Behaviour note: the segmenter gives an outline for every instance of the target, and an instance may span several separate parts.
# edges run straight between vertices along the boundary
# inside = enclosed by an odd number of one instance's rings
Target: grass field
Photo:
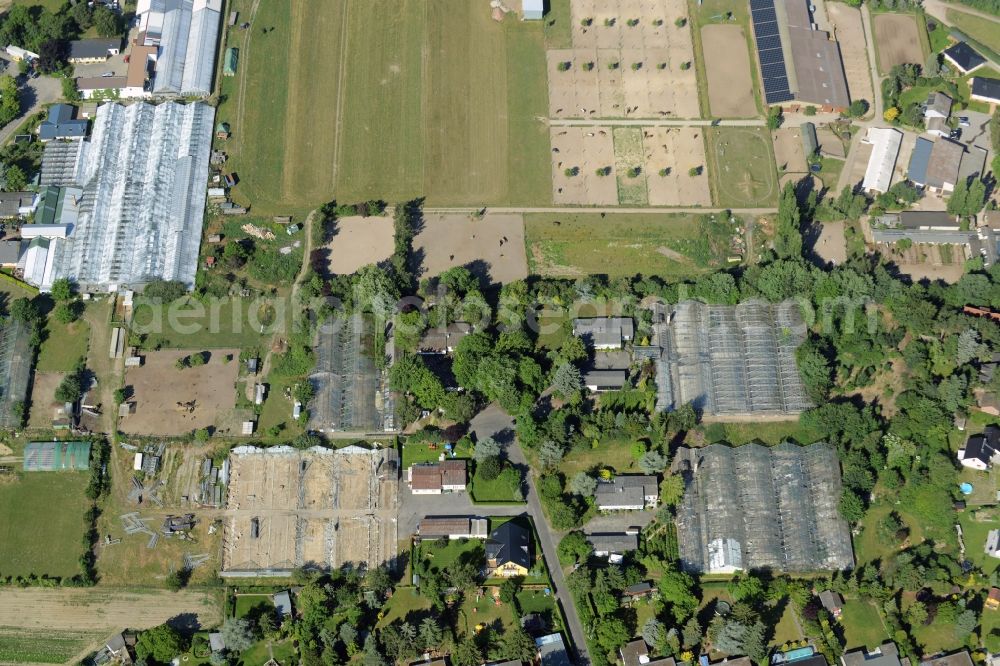
[[[241,47],[241,75],[222,84],[226,98],[218,117],[233,124],[234,137],[224,144],[241,179],[234,196],[264,215],[298,213],[334,198],[343,201],[377,198],[393,201],[425,195],[430,204],[546,203],[551,197],[547,128],[539,120],[547,106],[543,26],[508,19],[500,25],[490,20],[488,7],[457,0],[351,0],[286,10],[281,3],[261,3],[254,24],[269,30],[253,30],[246,46],[243,31],[231,31],[226,44]],[[233,8],[249,12],[249,2],[238,0]],[[287,57],[268,57],[273,53],[289,53]]]
[[[1000,24],[990,21],[986,21],[967,13],[954,9],[948,8],[947,13],[948,21],[955,27],[994,51],[1000,52]]]
[[[785,421],[746,423],[710,423],[703,426],[706,439],[710,442],[728,442],[735,445],[742,445],[754,441],[758,441],[768,445],[776,445],[787,440],[792,440],[801,444],[810,444],[823,438],[823,433],[809,431],[801,426],[797,420]]]
[[[39,351],[36,369],[42,372],[66,372],[71,371],[79,360],[87,356],[90,333],[90,326],[82,319],[67,325],[57,321],[54,317],[50,317],[46,325],[46,337]]]
[[[629,206],[645,206],[648,202],[648,194],[646,176],[642,171],[642,167],[645,161],[643,156],[642,129],[634,127],[615,127],[613,133],[619,204]],[[637,175],[629,175],[632,169],[639,169]]]
[[[71,659],[90,645],[97,637],[93,634],[81,632],[56,632],[49,630],[36,630],[17,628],[0,627],[0,664],[22,663],[67,664]]]
[[[260,344],[264,337],[260,334],[259,303],[250,300],[226,299],[206,304],[192,298],[184,302],[167,305],[139,303],[136,307],[131,330],[145,335],[142,347],[146,349],[168,348],[207,349],[232,347],[247,348]]]
[[[0,484],[0,574],[9,575],[47,574],[53,576],[72,576],[80,573],[78,560],[83,550],[82,540],[86,530],[84,514],[89,504],[84,492],[90,478],[88,472],[39,472],[20,475],[20,480]]]
[[[887,633],[876,608],[869,602],[855,598],[847,598],[844,603],[841,624],[843,628],[846,644],[846,648],[850,650],[861,647],[872,649],[882,644],[888,637]]]
[[[773,149],[768,133],[758,128],[717,128],[708,130],[706,152],[715,204],[719,206],[742,207],[766,207],[776,205],[778,188]]]
[[[502,476],[492,480],[485,480],[477,471],[471,478],[471,483],[468,489],[471,498],[476,502],[501,502],[522,503],[523,499],[520,492],[520,479],[518,475],[516,483]]]
[[[934,31],[925,31],[927,35],[930,52],[937,53],[948,47],[949,43],[949,29],[941,22],[934,19]]]
[[[538,275],[567,276],[606,274],[612,277],[629,276],[637,274],[658,275],[668,279],[681,279],[720,267],[726,263],[732,233],[727,221],[689,214],[609,214],[603,217],[595,213],[552,214],[539,213],[525,215],[525,240],[530,273]]]

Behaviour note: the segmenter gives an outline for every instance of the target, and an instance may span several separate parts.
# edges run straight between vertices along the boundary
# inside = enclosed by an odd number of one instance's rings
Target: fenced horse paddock
[[[336,568],[346,566],[374,567],[395,560],[397,552],[398,458],[394,449],[369,449],[353,445],[337,450],[315,447],[303,451],[284,446],[264,449],[246,446],[233,449],[230,458],[231,469],[226,512],[222,577],[286,575],[296,567]]]

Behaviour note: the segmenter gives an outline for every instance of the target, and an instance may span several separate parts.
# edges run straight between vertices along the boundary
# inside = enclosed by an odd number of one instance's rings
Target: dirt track
[[[112,591],[97,589],[2,588],[0,592],[0,626],[42,629],[88,631],[110,631],[127,627],[135,629],[150,628],[179,615],[194,614],[202,627],[217,624],[221,619],[218,601],[213,594],[186,590],[178,592],[161,591],[141,592]]]

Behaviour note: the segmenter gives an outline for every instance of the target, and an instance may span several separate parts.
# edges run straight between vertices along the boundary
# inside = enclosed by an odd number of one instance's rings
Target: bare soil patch
[[[772,131],[772,137],[775,153],[775,161],[779,173],[797,173],[806,172],[808,168],[801,139],[801,130],[797,127],[787,127]]]
[[[29,416],[29,428],[50,429],[59,405],[55,400],[55,392],[67,373],[59,372],[36,372],[31,394],[31,406]]]
[[[708,176],[705,172],[705,147],[702,128],[672,127],[643,127],[643,141],[649,205],[658,206],[710,206],[712,202]],[[688,171],[694,167],[702,167],[702,174],[691,176]]]
[[[189,590],[177,592],[163,591],[136,592],[119,590],[110,591],[100,588],[78,589],[21,588],[5,587],[0,590],[0,626],[40,629],[86,631],[93,630],[110,631],[127,627],[135,629],[151,628],[179,615],[193,614],[201,626],[212,626],[222,621],[221,612],[216,594]]]
[[[701,33],[708,85],[710,109],[712,117],[742,117],[753,116],[756,112],[749,55],[747,48],[739,48],[746,40],[742,27],[738,25],[713,24],[703,27]]]
[[[330,272],[334,274],[350,274],[369,264],[376,264],[389,258],[394,248],[393,219],[388,215],[369,217],[354,216],[339,218],[336,224],[336,234],[326,246],[329,253],[328,264]]]
[[[575,204],[614,205],[618,204],[617,174],[615,168],[615,152],[612,128],[599,127],[552,127],[550,133],[553,191],[553,201],[557,204]],[[609,169],[607,173],[597,174],[601,169]],[[568,175],[566,169],[576,170]]]
[[[525,252],[523,218],[518,214],[498,214],[488,213],[481,218],[459,213],[426,213],[423,227],[414,240],[415,251],[420,260],[421,276],[431,277],[455,266],[468,266],[473,273],[483,276],[491,283],[503,284],[525,278],[528,272]]]
[[[201,428],[214,426],[222,433],[232,433],[238,425],[235,421],[236,382],[239,368],[239,349],[217,349],[211,351],[209,360],[205,365],[180,369],[175,368],[176,360],[202,350],[166,350],[146,353],[143,366],[129,368],[126,373],[125,384],[132,387],[136,407],[135,412],[123,418],[119,427],[121,431],[130,434],[180,436]],[[223,359],[230,354],[235,359],[227,363]],[[193,403],[193,409],[187,410],[186,403]]]
[[[822,229],[813,248],[814,252],[825,261],[837,265],[843,264],[847,258],[847,252],[844,221],[822,223]]]
[[[879,65],[882,72],[887,72],[895,65],[909,63],[923,64],[924,60],[919,38],[918,27],[914,17],[908,14],[880,13],[873,17]]]
[[[851,99],[864,99],[871,103],[873,102],[873,95],[870,68],[867,55],[867,44],[864,33],[859,9],[840,2],[825,3],[829,18],[835,29],[836,37],[840,44],[841,55]],[[877,29],[879,17],[875,17]],[[914,40],[917,37],[914,31]]]

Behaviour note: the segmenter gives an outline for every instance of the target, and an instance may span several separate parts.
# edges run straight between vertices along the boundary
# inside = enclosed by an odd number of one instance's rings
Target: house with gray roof
[[[963,145],[949,139],[941,138],[934,142],[929,158],[924,186],[930,190],[939,193],[949,193],[953,191],[958,181],[958,175],[965,149]]]
[[[632,319],[623,317],[607,317],[605,318],[578,318],[573,320],[573,334],[583,339],[596,350],[602,350],[621,349],[626,342],[632,342],[634,331]]]
[[[658,477],[654,475],[617,475],[610,481],[603,481],[598,483],[595,499],[598,508],[602,511],[633,510],[641,510],[657,504],[659,499],[658,490]]]
[[[610,369],[598,370],[594,369],[584,373],[581,378],[584,384],[590,392],[598,393],[622,389],[625,385],[627,380],[627,372],[623,369]]]
[[[74,119],[76,109],[72,106],[67,104],[55,104],[49,107],[47,117],[39,126],[39,139],[44,142],[58,139],[71,140],[80,140],[86,137],[88,124],[87,119]]]
[[[548,635],[539,637],[535,639],[540,666],[572,666],[564,641],[560,632]]]
[[[924,113],[924,119],[939,118],[947,120],[949,118],[953,102],[952,98],[942,92],[936,91],[932,91],[928,96]]]
[[[966,74],[986,64],[986,59],[965,42],[958,42],[942,52],[944,58],[948,64],[959,70],[962,74]]]
[[[638,534],[623,532],[621,533],[599,533],[587,534],[586,538],[593,548],[595,556],[621,560],[621,556],[638,548]]]
[[[887,642],[869,652],[864,648],[845,653],[841,657],[841,662],[842,666],[901,666],[901,663],[898,650],[894,643]]]
[[[90,39],[73,40],[69,44],[68,62],[76,64],[81,63],[96,63],[103,62],[112,56],[120,54],[122,42],[121,38],[96,38]]]

